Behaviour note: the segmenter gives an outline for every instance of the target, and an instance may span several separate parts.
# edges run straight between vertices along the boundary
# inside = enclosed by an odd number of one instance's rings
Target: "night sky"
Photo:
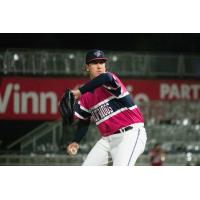
[[[176,34],[168,33],[159,34],[153,33],[143,33],[139,34],[129,33],[119,34],[115,33],[93,34],[92,33],[88,34],[73,33],[67,34],[0,34],[0,49],[3,50],[9,48],[23,48],[56,49],[79,49],[86,50],[90,49],[97,48],[104,50],[126,51],[159,52],[169,52],[200,53],[200,34],[186,34],[180,33]]]

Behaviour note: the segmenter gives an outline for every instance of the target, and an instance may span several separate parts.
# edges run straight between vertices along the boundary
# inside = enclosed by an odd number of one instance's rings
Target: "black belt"
[[[117,134],[123,132],[123,131],[127,131],[133,129],[133,127],[131,126],[127,126],[129,127],[122,128],[119,130],[118,130],[112,134]],[[120,130],[121,130],[121,131],[120,132]]]

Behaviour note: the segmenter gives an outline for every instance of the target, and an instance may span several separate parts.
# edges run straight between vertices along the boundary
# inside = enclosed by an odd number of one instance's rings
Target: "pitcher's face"
[[[86,69],[89,73],[90,74],[90,78],[92,79],[100,75],[101,74],[106,72],[106,64],[104,60],[96,60],[92,62],[87,65],[86,64]]]

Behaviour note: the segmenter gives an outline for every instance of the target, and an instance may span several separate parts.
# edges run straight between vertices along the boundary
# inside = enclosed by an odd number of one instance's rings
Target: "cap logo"
[[[93,54],[97,56],[95,57],[100,57],[101,56],[101,52],[99,51],[98,51]]]

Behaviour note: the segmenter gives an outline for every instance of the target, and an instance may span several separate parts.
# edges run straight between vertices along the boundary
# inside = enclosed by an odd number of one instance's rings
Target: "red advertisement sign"
[[[72,89],[78,87],[86,82],[88,80],[85,78],[50,78],[6,77],[2,77],[0,80],[0,119],[11,120],[54,120],[59,118],[60,116],[58,112],[58,104],[59,100],[63,93],[66,87]],[[127,79],[123,81],[127,88],[133,96],[136,104],[141,101],[162,100],[200,100],[200,81],[196,80],[137,80]]]

